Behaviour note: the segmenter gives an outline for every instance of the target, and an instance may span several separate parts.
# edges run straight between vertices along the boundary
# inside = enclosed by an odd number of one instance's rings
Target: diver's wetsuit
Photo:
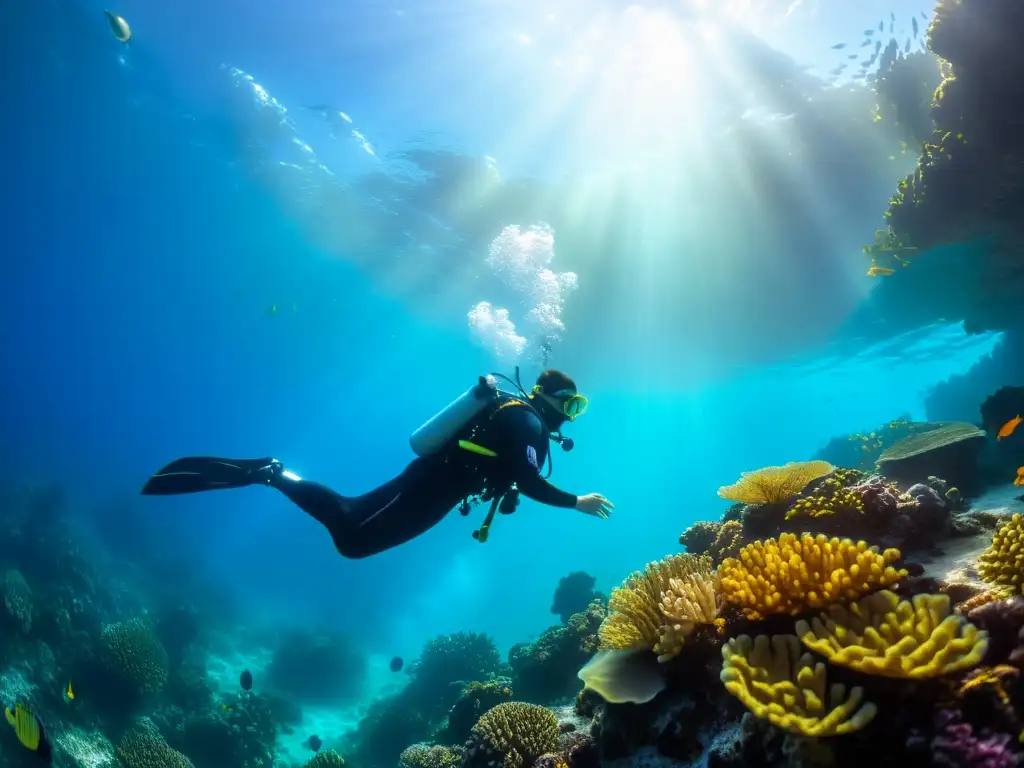
[[[462,501],[487,491],[501,497],[514,482],[521,493],[539,502],[556,507],[575,508],[577,497],[559,490],[539,475],[549,448],[548,432],[532,409],[518,401],[507,401],[484,411],[436,455],[414,459],[400,475],[368,493],[355,497],[345,497],[321,484],[295,477],[274,459],[238,460],[202,457],[181,459],[168,465],[150,479],[141,493],[154,495],[173,494],[261,484],[272,485],[328,529],[339,553],[348,558],[365,558],[411,540],[434,526]],[[467,439],[494,452],[498,456],[484,456],[458,448],[458,439]]]

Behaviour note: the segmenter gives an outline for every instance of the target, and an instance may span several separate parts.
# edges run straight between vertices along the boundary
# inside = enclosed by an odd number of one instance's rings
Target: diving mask
[[[568,421],[572,421],[586,412],[588,405],[588,401],[586,397],[572,390],[560,390],[553,393],[544,393],[542,387],[536,385],[533,390],[534,394],[547,394],[548,396],[561,401],[563,414]]]

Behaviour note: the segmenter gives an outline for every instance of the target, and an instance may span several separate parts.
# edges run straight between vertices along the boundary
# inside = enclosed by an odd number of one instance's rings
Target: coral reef
[[[116,750],[117,758],[125,768],[194,768],[192,761],[168,745],[160,734],[155,725],[144,719],[123,737]]]
[[[458,768],[462,762],[465,751],[460,747],[433,745],[418,743],[408,747],[400,754],[398,763],[401,768]]]
[[[854,600],[868,592],[894,584],[907,573],[893,568],[891,564],[899,559],[900,553],[892,548],[881,553],[864,543],[819,536],[784,534],[776,540],[758,541],[744,547],[738,557],[725,560],[719,570],[722,591],[726,601],[738,606],[748,618],[757,619],[770,614],[797,614],[811,608],[822,608],[836,602]]]
[[[973,424],[954,422],[932,425],[931,429],[917,432],[895,443],[882,453],[877,462],[878,470],[892,481],[909,487],[922,481],[930,475],[936,475],[960,489],[963,495],[972,496],[980,489],[980,479],[978,459],[985,442],[986,433]]]
[[[498,705],[483,716],[472,729],[471,736],[466,745],[465,767],[498,765],[504,768],[528,768],[540,757],[546,753],[554,752],[558,747],[560,730],[558,720],[554,713],[543,707],[526,703],[510,702]]]
[[[806,736],[830,736],[853,732],[864,728],[876,715],[876,705],[863,702],[863,689],[855,686],[848,693],[844,685],[834,684],[826,690],[825,666],[821,663],[815,663],[809,653],[801,654],[800,641],[793,635],[758,636],[751,640],[750,636],[742,635],[729,641],[723,649],[724,662],[721,677],[726,689],[757,716],[781,728]]]
[[[799,492],[814,480],[832,472],[834,468],[825,461],[810,461],[808,462],[792,462],[782,466],[765,467],[754,471],[743,473],[735,484],[721,487],[717,494],[722,498],[747,504],[778,504],[786,501]]]
[[[510,649],[508,661],[512,671],[512,686],[520,700],[540,704],[550,704],[575,695],[581,685],[576,675],[577,671],[599,647],[599,630],[608,613],[602,601],[594,601],[584,611],[571,615],[565,625],[547,628],[534,642],[516,644]]]
[[[989,583],[1006,589],[1013,594],[1020,594],[1024,589],[1024,516],[1016,513],[998,529],[989,548],[980,556],[978,570],[982,579]]]
[[[558,615],[560,620],[563,624],[567,623],[572,615],[585,611],[591,603],[607,599],[594,589],[596,578],[582,571],[576,571],[565,576],[560,579],[553,598],[551,613]]]
[[[987,634],[952,613],[949,596],[918,594],[907,602],[888,590],[881,590],[849,606],[833,605],[819,618],[797,621],[796,632],[803,644],[832,663],[869,674],[915,679],[944,675],[979,664],[987,651]]]
[[[433,740],[441,745],[461,745],[469,738],[472,728],[485,713],[499,704],[511,701],[514,692],[510,680],[500,678],[485,683],[471,682],[466,685],[459,698],[448,713],[444,726],[434,734]]]
[[[710,581],[715,579],[711,562],[708,557],[685,554],[673,556],[647,565],[644,571],[631,574],[620,587],[613,590],[609,603],[609,613],[599,629],[600,649],[607,650],[648,649],[656,652],[661,660],[668,660],[679,653],[686,638],[698,623],[705,623],[706,614],[695,614],[688,620],[681,622],[667,616],[664,611],[666,604],[673,610],[685,608],[684,602],[676,602],[675,588],[685,595],[697,585],[698,590],[703,591],[702,581]],[[665,603],[665,594],[670,594],[669,602]]]

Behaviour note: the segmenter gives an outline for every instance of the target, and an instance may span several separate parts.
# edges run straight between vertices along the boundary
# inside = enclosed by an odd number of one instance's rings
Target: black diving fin
[[[232,459],[212,457],[185,457],[173,461],[151,476],[141,490],[142,495],[175,495],[222,489],[239,488],[257,484],[267,484],[283,470],[281,463],[274,458],[250,459]]]

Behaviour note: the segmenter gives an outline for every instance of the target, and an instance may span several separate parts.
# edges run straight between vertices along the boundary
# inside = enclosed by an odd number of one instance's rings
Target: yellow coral
[[[840,511],[851,512],[864,512],[864,504],[860,495],[850,489],[850,485],[861,480],[864,475],[856,470],[844,470],[840,469],[824,480],[815,490],[813,494],[802,495],[796,499],[786,514],[787,520],[800,516],[807,516],[814,518],[835,514]]]
[[[855,543],[848,539],[828,538],[824,536],[783,534],[777,539],[754,542],[740,550],[738,558],[727,558],[719,568],[720,583],[725,600],[740,607],[748,618],[761,618],[765,615],[785,613],[796,614],[811,608],[822,608],[838,602],[854,600],[871,591],[891,585],[906,575],[906,571],[893,569],[890,564],[901,556],[897,549],[888,549],[881,553],[861,540]]]
[[[799,640],[794,635],[758,636],[752,640],[745,634],[728,641],[722,650],[723,667],[720,677],[729,693],[739,699],[754,715],[790,732],[813,737],[840,735],[860,730],[874,718],[877,709],[873,703],[863,703],[863,690],[859,687],[852,687],[848,694],[843,684],[831,684],[826,700],[825,664],[814,662],[809,652],[801,655]]]
[[[667,623],[662,628],[660,653],[666,660],[675,656],[681,651],[685,639],[701,624],[714,624],[717,620],[721,602],[717,573],[711,569],[710,559],[704,558],[701,569],[682,578],[669,578],[669,589],[661,594],[661,611]]]
[[[883,590],[862,599],[848,608],[838,605],[829,607],[827,614],[808,622],[797,621],[796,632],[805,646],[825,657],[829,662],[869,674],[898,678],[917,679],[936,677],[979,664],[987,649],[988,634],[952,613],[948,595],[916,595],[908,602],[889,590]]]
[[[681,649],[684,635],[667,622],[662,613],[662,595],[672,590],[672,579],[685,583],[692,574],[706,578],[712,573],[712,562],[705,556],[683,554],[667,557],[660,561],[648,564],[643,571],[631,574],[620,587],[613,590],[609,602],[609,615],[603,620],[598,632],[601,650],[651,649],[659,655],[659,660],[665,661],[675,656]]]
[[[990,547],[979,557],[978,572],[982,579],[992,584],[1007,588],[1015,594],[1024,593],[1024,516],[1015,514],[998,529],[993,537]]]
[[[754,471],[742,473],[740,478],[735,484],[719,488],[718,495],[728,500],[750,504],[773,504],[783,502],[801,491],[811,482],[834,471],[834,467],[826,461],[810,461],[808,462],[791,462],[781,466],[766,467]]]
[[[506,702],[498,705],[484,714],[472,728],[470,741],[466,746],[472,751],[482,752],[486,756],[488,764],[505,768],[528,768],[542,755],[556,750],[560,733],[558,719],[554,713],[542,706],[518,702]]]

